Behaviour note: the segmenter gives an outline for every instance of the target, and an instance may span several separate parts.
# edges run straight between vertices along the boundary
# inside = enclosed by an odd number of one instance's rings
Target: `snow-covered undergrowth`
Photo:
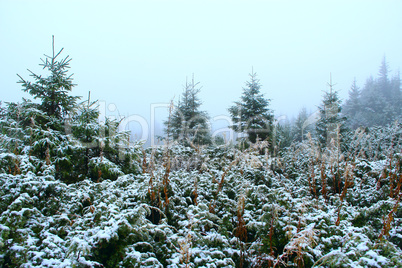
[[[279,156],[271,157],[264,153],[264,144],[241,151],[232,147],[202,148],[191,148],[174,145],[167,148],[148,149],[141,160],[142,173],[121,175],[114,181],[100,179],[98,183],[87,179],[71,184],[66,184],[54,178],[55,165],[25,154],[16,154],[2,150],[0,156],[2,171],[0,175],[0,266],[5,267],[271,267],[402,267],[402,253],[401,162],[402,156],[399,142],[401,126],[393,128],[393,138],[384,130],[376,130],[375,134],[358,133],[350,138],[348,151],[341,153],[334,149],[321,150],[312,139],[293,146]]]

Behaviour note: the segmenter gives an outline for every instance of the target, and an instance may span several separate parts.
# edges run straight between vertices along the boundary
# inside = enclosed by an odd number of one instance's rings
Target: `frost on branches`
[[[357,131],[350,139],[349,151],[342,153],[320,149],[319,142],[311,138],[293,146],[276,158],[260,153],[266,144],[257,144],[243,151],[232,147],[204,147],[197,149],[172,144],[171,148],[148,148],[142,155],[142,173],[127,175],[118,173],[115,181],[107,179],[97,182],[88,179],[68,185],[54,178],[56,165],[23,152],[15,154],[4,146],[0,155],[1,169],[0,237],[1,263],[3,267],[248,267],[397,267],[401,265],[402,242],[401,175],[401,125],[396,124],[386,128]],[[165,180],[167,161],[171,163],[167,183]]]
[[[119,122],[109,119],[99,123],[96,101],[87,100],[81,103],[74,103],[79,98],[70,98],[68,94],[73,84],[66,71],[69,62],[68,58],[58,61],[59,52],[43,62],[50,72],[48,77],[33,75],[34,83],[22,80],[23,87],[35,97],[46,95],[39,104],[25,99],[20,103],[6,103],[0,110],[0,267],[303,267],[402,267],[402,147],[401,143],[402,125],[396,122],[382,127],[358,128],[354,131],[335,131],[341,134],[342,139],[329,138],[333,132],[315,136],[301,132],[294,141],[272,156],[270,140],[255,134],[262,128],[261,121],[250,121],[249,140],[248,146],[213,146],[203,142],[188,145],[184,142],[169,141],[166,146],[144,149],[141,143],[129,143],[129,133],[118,131]],[[328,115],[319,127],[338,122],[340,109],[336,94],[325,99],[322,113]],[[254,105],[262,111],[263,122],[272,123],[268,103],[259,92],[259,85],[254,74],[246,92],[257,95],[260,102]],[[250,110],[243,109],[242,116],[233,109],[234,123],[241,127],[245,126],[241,120]],[[334,113],[325,113],[325,100],[336,104]],[[246,102],[249,95],[245,94],[241,100]]]

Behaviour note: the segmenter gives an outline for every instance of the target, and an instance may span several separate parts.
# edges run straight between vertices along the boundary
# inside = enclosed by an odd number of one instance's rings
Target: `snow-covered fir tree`
[[[52,176],[64,182],[71,183],[90,178],[96,181],[107,179],[116,179],[119,175],[139,172],[139,167],[137,161],[139,149],[129,143],[129,133],[125,131],[118,131],[119,121],[107,119],[104,123],[98,122],[99,112],[95,106],[96,102],[85,101],[79,105],[75,102],[80,98],[68,95],[74,85],[71,76],[67,72],[71,58],[67,57],[59,61],[62,49],[55,55],[53,41],[53,54],[44,60],[42,66],[50,72],[49,76],[41,76],[31,73],[35,80],[34,84],[21,78],[23,90],[28,92],[35,98],[41,99],[42,103],[35,103],[30,100],[23,99],[22,103],[8,103],[4,109],[4,122],[1,128],[3,137],[1,146],[8,152],[19,154],[24,153],[30,155],[30,159],[36,158],[42,161],[48,166],[52,166]]]
[[[321,153],[319,144],[313,137],[295,142],[274,156],[259,153],[270,145],[266,142],[255,142],[245,150],[230,146],[185,146],[178,144],[141,150],[141,144],[127,146],[128,133],[118,131],[119,121],[107,119],[98,122],[97,102],[91,102],[89,98],[69,111],[67,123],[60,130],[60,120],[42,109],[41,104],[25,99],[19,103],[6,103],[0,110],[0,267],[47,267],[57,268],[80,267],[96,268],[103,267],[229,267],[402,267],[402,142],[402,123],[396,123],[386,126],[357,129],[345,142],[344,156],[334,159],[333,155]],[[328,103],[337,103],[328,109],[339,107],[339,100],[331,89],[325,96]],[[140,151],[142,172],[133,172],[135,167],[137,171]],[[313,121],[308,119],[301,126],[308,126]]]
[[[263,94],[260,92],[261,86],[256,73],[253,72],[249,75],[251,80],[246,82],[246,87],[242,89],[244,90],[239,102],[238,100],[233,106],[228,109],[233,122],[232,129],[237,132],[246,134],[249,142],[254,143],[258,140],[267,140],[271,142],[273,130],[273,122],[274,118],[273,113],[269,107],[270,100],[265,98]]]
[[[316,133],[321,146],[322,147],[328,147],[332,144],[338,147],[342,141],[342,135],[346,132],[346,128],[345,123],[346,119],[341,113],[341,101],[338,96],[338,92],[333,89],[332,79],[330,79],[329,86],[329,91],[324,92],[322,103],[318,108],[319,109],[320,117],[316,123]]]
[[[203,145],[211,143],[211,138],[210,127],[208,124],[208,113],[204,111],[199,111],[202,103],[198,96],[200,91],[199,82],[195,83],[194,76],[190,82],[186,81],[182,95],[171,112],[167,121],[165,121],[165,133],[174,140],[182,144],[189,145],[191,144],[196,145]]]
[[[139,169],[137,162],[139,155],[129,143],[129,132],[125,131],[119,131],[119,122],[114,119],[107,118],[103,121],[99,122],[99,116],[98,101],[90,101],[90,94],[88,100],[81,103],[72,118],[71,127],[71,132],[74,138],[78,140],[81,147],[79,149],[80,156],[75,159],[79,164],[79,168],[81,176],[88,177],[95,181],[108,179],[115,180],[119,175],[133,173],[137,173]]]
[[[71,96],[69,94],[74,86],[72,76],[68,74],[68,70],[71,59],[68,55],[63,59],[58,59],[63,50],[63,49],[56,53],[55,54],[54,39],[53,35],[52,52],[51,56],[45,55],[46,57],[40,65],[50,73],[47,77],[36,74],[28,69],[30,76],[34,79],[34,83],[26,80],[19,75],[20,79],[19,83],[21,83],[24,91],[30,93],[35,99],[39,98],[41,102],[39,109],[43,111],[50,116],[58,119],[62,119],[67,116],[67,114],[73,110],[76,105],[76,101],[81,97]]]

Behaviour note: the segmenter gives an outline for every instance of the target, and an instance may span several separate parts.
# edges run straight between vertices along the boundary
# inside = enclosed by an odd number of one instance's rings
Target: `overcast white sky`
[[[94,98],[116,106],[121,115],[140,115],[149,119],[151,104],[169,102],[174,96],[176,101],[183,89],[186,77],[190,78],[193,73],[202,86],[200,97],[203,102],[202,110],[207,110],[211,116],[228,115],[227,108],[239,99],[252,67],[261,81],[263,94],[269,99],[276,116],[284,115],[293,116],[304,106],[313,111],[320,103],[323,90],[327,90],[330,72],[341,97],[345,100],[353,78],[362,86],[369,75],[375,75],[385,54],[392,74],[398,71],[402,61],[402,1],[397,0],[299,1],[278,0],[274,1],[218,1],[199,0],[131,1],[56,1],[0,0],[0,101],[19,101],[23,95],[16,74],[29,78],[27,68],[40,73],[40,59],[44,53],[51,53],[51,36],[55,35],[56,49],[64,47],[64,55],[72,56],[71,68],[77,85],[72,95],[87,96],[89,90]]]

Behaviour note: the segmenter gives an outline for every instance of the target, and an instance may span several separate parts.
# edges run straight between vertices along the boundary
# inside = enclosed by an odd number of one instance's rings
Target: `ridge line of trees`
[[[34,155],[56,165],[56,176],[66,181],[75,181],[77,174],[84,174],[95,180],[107,177],[115,178],[122,172],[135,172],[137,168],[131,161],[139,156],[129,146],[129,133],[118,131],[119,122],[107,118],[104,123],[98,123],[97,101],[88,100],[78,103],[81,97],[69,95],[74,86],[72,76],[68,73],[71,57],[60,58],[63,49],[56,53],[53,36],[51,57],[46,54],[40,65],[50,74],[46,76],[38,75],[29,70],[32,82],[18,75],[22,90],[31,94],[34,99],[40,99],[40,104],[24,99],[20,104],[8,103],[0,111],[1,118],[5,121],[1,127],[3,135],[9,134],[19,140],[28,132],[32,143],[18,142],[7,146],[16,147],[12,150],[27,150]],[[362,127],[385,126],[402,119],[402,105],[400,76],[399,72],[390,79],[388,66],[384,56],[377,78],[369,77],[363,88],[359,87],[355,78],[349,92],[349,97],[343,105],[330,80],[329,91],[324,92],[322,103],[318,108],[319,118],[313,118],[303,108],[294,122],[275,123],[274,113],[270,108],[270,101],[261,91],[262,86],[254,70],[249,74],[250,78],[246,83],[239,101],[235,101],[228,111],[234,124],[228,126],[238,133],[238,145],[246,147],[258,141],[268,141],[271,152],[289,146],[293,142],[303,141],[308,133],[319,141],[322,149],[332,143],[340,144],[344,142],[347,132]],[[175,141],[186,146],[196,146],[217,144],[217,137],[212,138],[208,112],[200,110],[202,102],[198,96],[201,90],[200,83],[195,81],[193,76],[190,82],[186,80],[182,94],[165,123],[165,133]],[[72,137],[79,145],[71,146]],[[65,157],[65,152],[69,153],[71,157]],[[11,124],[4,119],[14,120]]]

